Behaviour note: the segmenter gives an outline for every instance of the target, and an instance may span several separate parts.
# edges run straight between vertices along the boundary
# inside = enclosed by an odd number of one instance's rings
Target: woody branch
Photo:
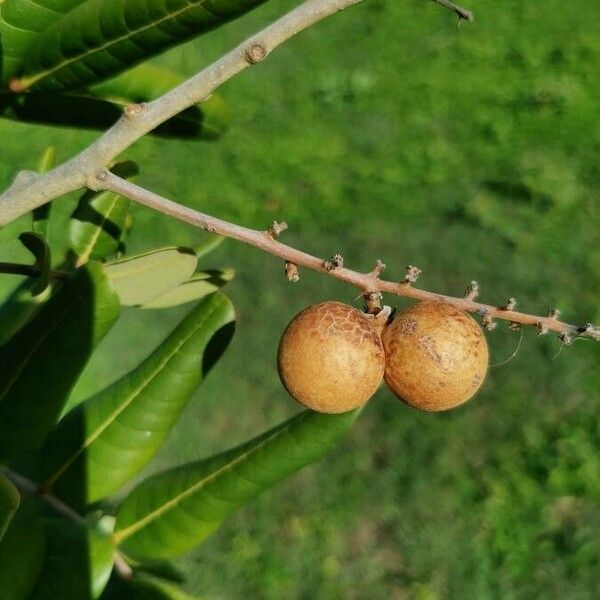
[[[160,212],[208,231],[232,238],[258,248],[284,260],[287,264],[312,269],[346,282],[362,290],[365,295],[384,292],[417,300],[443,300],[462,310],[480,315],[488,327],[492,329],[494,319],[506,320],[513,324],[536,327],[540,334],[555,332],[567,343],[576,337],[590,338],[600,341],[600,330],[590,324],[580,327],[559,321],[559,311],[553,310],[546,316],[538,316],[515,311],[516,301],[512,297],[504,305],[494,306],[477,302],[478,285],[474,282],[468,287],[464,297],[453,297],[421,289],[413,286],[420,273],[419,268],[410,265],[402,282],[394,282],[381,279],[380,275],[386,265],[379,261],[370,273],[361,273],[344,267],[342,257],[338,255],[325,260],[279,242],[276,237],[287,228],[286,224],[275,223],[268,231],[259,231],[240,226],[197,211],[172,201],[121,178],[107,170],[100,170],[95,177],[94,188],[112,191]]]
[[[76,156],[43,175],[28,171],[21,171],[15,178],[12,185],[0,196],[0,228],[41,205],[70,192],[86,187],[93,187],[95,173],[101,168],[109,165],[117,156],[150,131],[187,108],[205,100],[220,86],[247,68],[263,60],[277,47],[295,35],[329,16],[359,3],[364,0],[307,0],[300,5],[242,43],[209,66],[162,96],[146,104],[134,104],[126,107],[121,118],[93,143]],[[446,0],[433,0],[456,13],[458,8]],[[12,88],[18,88],[17,80]]]

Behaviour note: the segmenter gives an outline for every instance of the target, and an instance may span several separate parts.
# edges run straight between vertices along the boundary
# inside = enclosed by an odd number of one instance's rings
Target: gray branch
[[[17,175],[14,182],[0,197],[0,228],[37,207],[67,193],[85,187],[93,188],[96,172],[106,166],[141,137],[180,112],[208,98],[219,86],[250,66],[262,60],[278,46],[303,30],[331,15],[364,0],[306,0],[305,2],[256,34],[197,74],[150,103],[128,106],[117,123],[78,155],[47,173],[38,175],[28,172]]]

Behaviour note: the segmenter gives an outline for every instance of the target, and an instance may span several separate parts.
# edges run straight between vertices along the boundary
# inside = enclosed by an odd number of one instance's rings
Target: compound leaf
[[[335,415],[328,415],[306,411],[239,447],[209,459],[181,466],[158,474],[144,481],[124,500],[117,513],[115,536],[126,552],[136,556],[152,558],[165,558],[186,552],[215,530],[234,511],[262,491],[321,457],[355,421],[358,411]]]
[[[136,306],[145,304],[163,295],[189,278],[195,270],[197,263],[197,258],[192,249],[172,247],[154,250],[108,263],[104,266],[112,284],[118,293],[122,304],[126,306]]]
[[[117,490],[145,466],[162,444],[184,409],[189,399],[208,371],[225,349],[233,331],[234,313],[232,303],[222,294],[213,294],[202,301],[140,366],[106,389],[71,411],[51,434],[41,454],[46,488],[52,488],[54,493],[78,505],[99,500]]]
[[[101,265],[91,263],[73,274],[64,284],[37,312],[33,318],[0,348],[0,460],[8,460],[21,454],[35,451],[55,424],[69,393],[87,362],[94,348],[117,320],[120,310],[118,297],[110,285]]]

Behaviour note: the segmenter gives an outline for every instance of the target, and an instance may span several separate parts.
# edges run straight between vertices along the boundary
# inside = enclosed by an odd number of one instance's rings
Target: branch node
[[[338,268],[342,268],[344,265],[344,259],[342,255],[336,252],[327,262],[326,260],[323,264],[324,268],[328,271],[332,271]]]
[[[549,333],[549,329],[547,324],[543,321],[538,321],[537,325],[536,326],[538,333],[538,335],[543,336],[548,334]]]
[[[409,285],[417,281],[422,272],[417,266],[411,265],[407,265],[406,269],[406,273],[404,278],[401,283]]]
[[[558,308],[549,308],[548,313],[548,318],[553,320],[557,320],[560,318],[561,312]]]
[[[372,277],[378,278],[384,270],[385,270],[386,266],[382,261],[378,259],[375,264],[374,268],[368,275]]]
[[[274,239],[280,236],[284,232],[288,229],[288,225],[284,220],[280,223],[274,220],[270,228],[265,232],[270,238]]]
[[[100,169],[94,173],[86,179],[86,187],[94,191],[99,191],[104,189],[103,182],[107,179],[108,175],[108,169]]]
[[[472,280],[466,289],[464,296],[465,300],[474,301],[479,295],[479,286],[478,281]]]
[[[245,53],[246,59],[249,64],[255,64],[261,61],[266,57],[268,53],[266,47],[259,43],[254,43],[247,49]]]
[[[573,341],[573,340],[572,336],[570,332],[565,332],[561,334],[560,334],[559,338],[562,343],[566,346],[572,345]]]
[[[123,110],[124,116],[128,119],[132,120],[138,117],[145,111],[146,107],[146,103],[134,103],[126,106]]]
[[[587,322],[584,326],[578,328],[578,334],[583,337],[588,336],[592,336],[598,331],[596,327],[591,323]]]
[[[517,300],[513,297],[512,297],[508,299],[508,301],[502,306],[498,307],[498,310],[507,311],[512,311],[516,308],[517,302]]]
[[[459,25],[462,19],[463,20],[470,22],[474,21],[474,16],[472,12],[455,4],[449,0],[432,0],[436,3],[453,12],[458,16],[459,20]]]
[[[299,281],[300,277],[298,268],[296,264],[286,260],[285,265],[285,274],[289,282],[295,283]]]
[[[382,309],[381,301],[383,296],[380,291],[370,291],[363,294],[363,299],[365,303],[365,309],[368,314],[376,315],[380,313]]]
[[[491,315],[489,315],[488,311],[484,309],[480,309],[476,313],[482,316],[482,324],[485,329],[490,332],[495,330],[498,324],[492,319]]]
[[[42,483],[37,485],[36,494],[42,496],[47,496],[52,494],[52,486],[47,483],[48,482],[44,482]]]

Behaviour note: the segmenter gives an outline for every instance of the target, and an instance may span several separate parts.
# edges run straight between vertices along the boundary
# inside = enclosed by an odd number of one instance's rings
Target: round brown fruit
[[[293,398],[308,408],[324,413],[342,413],[361,406],[376,392],[382,380],[385,366],[385,356],[382,341],[371,317],[350,306],[337,302],[325,302],[308,307],[296,315],[286,328],[280,341],[277,359],[279,375],[284,386]]]
[[[451,305],[440,301],[423,301],[399,313],[384,330],[382,337],[386,354],[385,381],[393,393],[408,405],[424,411],[441,411],[453,408],[469,400],[477,391],[484,381],[488,365],[489,355],[486,339],[481,328],[470,316]]]

